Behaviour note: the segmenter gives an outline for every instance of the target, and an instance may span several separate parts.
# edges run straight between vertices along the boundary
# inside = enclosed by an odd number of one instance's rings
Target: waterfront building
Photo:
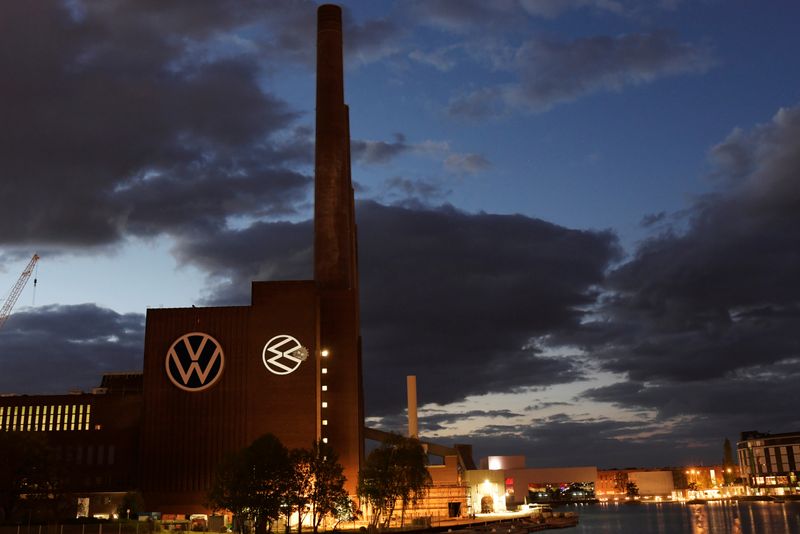
[[[598,470],[598,477],[596,487],[596,495],[598,499],[607,500],[624,500],[627,495],[626,487],[629,482],[636,484],[639,497],[646,499],[661,499],[672,498],[675,487],[673,470],[669,469],[611,469],[609,470]]]
[[[480,464],[483,469],[467,471],[467,480],[470,487],[470,499],[476,514],[491,509],[495,512],[514,510],[528,503],[537,502],[568,501],[586,501],[595,499],[595,486],[598,476],[598,470],[595,466],[531,468],[525,467],[525,456],[490,456],[481,460]]]
[[[794,432],[775,434],[763,433],[756,431],[747,431],[741,433],[741,439],[737,444],[738,459],[742,478],[747,487],[748,493],[756,495],[775,495],[796,494],[800,493],[800,481],[798,477],[800,473],[800,432]]]

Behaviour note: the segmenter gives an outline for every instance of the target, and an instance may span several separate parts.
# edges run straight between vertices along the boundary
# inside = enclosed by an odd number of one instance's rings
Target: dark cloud
[[[126,237],[168,234],[175,238],[228,224],[228,218],[275,218],[306,208],[310,179],[305,173],[314,159],[308,128],[297,124],[301,114],[258,86],[264,73],[292,62],[313,66],[316,3],[308,1],[283,3],[246,1],[168,2],[121,0],[85,3],[44,0],[33,3],[3,3],[0,7],[0,47],[13,53],[1,54],[0,111],[0,191],[5,207],[0,217],[0,244],[8,246],[34,242],[41,247],[107,246],[122,242]],[[362,62],[381,55],[396,31],[388,21],[353,21],[345,14],[349,51]]]
[[[479,154],[452,154],[446,158],[444,163],[446,168],[454,172],[472,174],[487,170],[490,166],[490,162],[483,156]]]
[[[622,2],[611,0],[497,0],[490,2],[478,0],[417,0],[405,3],[412,15],[424,24],[457,33],[465,33],[475,29],[501,31],[517,28],[527,16],[552,18],[574,9],[592,8],[602,11],[623,14],[626,10]]]
[[[528,341],[537,333],[559,325],[566,328],[577,323],[581,315],[580,307],[592,302],[591,286],[602,281],[603,271],[617,253],[615,238],[609,234],[574,231],[522,216],[470,215],[446,207],[434,210],[410,210],[363,203],[358,206],[363,329],[365,344],[365,381],[370,385],[368,400],[375,413],[400,402],[402,387],[398,382],[407,374],[417,374],[427,402],[445,403],[468,395],[576,380],[582,374],[573,360],[541,356]]]
[[[782,426],[793,428],[800,424],[800,416],[796,408],[800,402],[800,394],[796,386],[800,373],[800,360],[769,366],[761,366],[731,374],[727,377],[687,383],[665,381],[654,383],[622,382],[585,391],[580,397],[591,400],[611,403],[624,409],[642,409],[655,412],[659,422],[677,417],[694,417],[736,419],[741,430],[758,423],[776,431]]]
[[[451,191],[444,188],[442,184],[423,180],[415,180],[399,177],[394,177],[385,181],[384,190],[381,195],[382,199],[387,200],[392,204],[401,205],[409,207],[418,206],[429,206],[443,200]]]
[[[70,387],[86,391],[98,385],[103,372],[141,371],[144,336],[144,314],[122,314],[91,304],[65,306],[47,306],[17,312],[7,320],[0,337],[0,359],[3,371],[0,375],[0,392],[11,392],[21,394],[65,394]]]
[[[354,161],[367,164],[385,164],[399,156],[412,153],[442,158],[443,168],[450,172],[460,174],[473,174],[488,169],[491,165],[488,159],[482,154],[453,152],[448,142],[425,141],[416,143],[408,143],[404,134],[396,133],[394,142],[363,140],[351,140],[351,156]]]
[[[705,71],[712,65],[712,55],[706,46],[679,41],[673,32],[658,32],[608,36],[596,36],[564,41],[538,39],[525,42],[517,52],[512,68],[519,81],[500,86],[481,88],[454,98],[450,103],[448,111],[453,116],[482,117],[521,108],[533,112],[545,111],[557,103],[569,101],[597,91],[617,91],[629,86],[635,86],[661,78],[680,74]]]
[[[404,134],[396,133],[394,142],[357,140],[351,140],[351,156],[354,161],[358,161],[370,164],[379,164],[386,163],[400,154],[408,152],[414,149],[413,145],[407,143]]]
[[[604,369],[626,374],[635,381],[667,380],[679,382],[720,379],[749,368],[789,361],[800,357],[800,341],[795,334],[800,326],[800,284],[796,275],[800,264],[800,107],[781,110],[772,121],[747,134],[738,131],[712,151],[712,157],[724,157],[715,175],[724,177],[724,187],[716,193],[699,198],[687,212],[686,229],[664,232],[641,244],[632,260],[611,272],[605,284],[610,293],[599,304],[598,315],[602,320],[585,323],[582,337],[569,341],[586,348]]]
[[[426,409],[424,414],[418,414],[418,426],[421,434],[428,434],[445,429],[450,425],[462,423],[474,418],[504,418],[517,417],[521,415],[506,409],[496,410],[471,410],[457,413],[441,411],[437,413]],[[397,433],[405,434],[408,426],[407,412],[368,419],[366,425],[370,427]]]
[[[144,2],[89,3],[75,16],[57,1],[31,4],[3,3],[0,9],[0,46],[19,53],[0,55],[3,134],[0,144],[0,194],[7,205],[1,216],[0,241],[6,244],[35,241],[43,244],[90,245],[115,243],[127,234],[171,232],[178,226],[222,224],[229,215],[254,215],[292,210],[308,188],[309,178],[275,169],[310,157],[273,140],[279,134],[283,136],[297,115],[282,102],[258,89],[259,66],[247,55],[190,62],[191,48],[180,37],[199,38],[241,22],[239,10],[209,2],[195,12],[193,5]],[[167,24],[174,18],[183,24]]]
[[[651,227],[660,223],[664,222],[667,216],[666,212],[660,211],[662,212],[647,214],[641,218],[640,225],[643,227]]]
[[[490,455],[505,454],[524,454],[530,467],[581,466],[596,466],[600,468],[655,467],[707,464],[721,461],[724,438],[734,439],[738,436],[719,433],[717,426],[710,426],[706,420],[673,421],[655,424],[638,421],[622,421],[603,418],[574,417],[562,413],[552,416],[523,425],[498,424],[484,427],[464,436],[452,436],[453,442],[468,442],[473,444],[476,459]]]

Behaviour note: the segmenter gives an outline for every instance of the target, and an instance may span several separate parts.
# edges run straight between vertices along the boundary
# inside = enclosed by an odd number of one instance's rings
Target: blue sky
[[[799,362],[797,270],[800,106],[799,9],[795,2],[568,0],[345,2],[346,81],[359,216],[369,423],[399,430],[405,373],[419,374],[423,429],[436,439],[472,441],[481,454],[527,453],[531,465],[576,462],[577,435],[592,434],[592,453],[581,453],[581,463],[611,466],[625,457],[647,464],[716,460],[724,438],[763,424],[762,431],[795,431]],[[29,286],[0,336],[4,392],[55,392],[94,385],[100,371],[140,367],[143,312],[148,307],[246,303],[250,279],[308,278],[314,95],[314,2],[175,2],[170,6],[125,0],[109,3],[47,0],[37,10],[19,4],[0,7],[0,47],[18,52],[0,57],[8,81],[0,86],[4,146],[0,150],[0,195],[5,200],[0,231],[0,288],[10,288],[34,251],[42,255],[35,305]],[[767,383],[771,393],[743,407],[732,392],[763,392]],[[37,373],[27,355],[41,353],[54,372]],[[398,295],[407,300],[407,315],[392,308]],[[402,282],[383,290],[395,268]],[[80,333],[64,330],[81,321]]]

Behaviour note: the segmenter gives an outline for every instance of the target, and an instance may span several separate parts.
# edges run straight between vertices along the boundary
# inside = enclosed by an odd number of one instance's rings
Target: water
[[[568,532],[576,534],[761,534],[800,534],[800,501],[782,503],[754,502],[710,502],[706,505],[690,505],[675,503],[629,505],[621,504],[602,504],[575,506],[568,509],[579,514],[580,524]],[[564,507],[556,511],[567,511]]]

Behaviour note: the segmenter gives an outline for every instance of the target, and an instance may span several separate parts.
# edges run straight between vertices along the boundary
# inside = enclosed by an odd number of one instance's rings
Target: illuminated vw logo
[[[308,350],[301,345],[298,340],[291,336],[287,335],[278,335],[269,340],[264,347],[262,354],[263,363],[270,372],[280,375],[286,375],[296,370],[302,362],[308,358]]]
[[[168,351],[165,364],[167,376],[175,386],[186,391],[195,392],[204,390],[213,385],[222,375],[224,364],[224,356],[221,346],[214,338],[207,334],[193,331],[176,339]]]

